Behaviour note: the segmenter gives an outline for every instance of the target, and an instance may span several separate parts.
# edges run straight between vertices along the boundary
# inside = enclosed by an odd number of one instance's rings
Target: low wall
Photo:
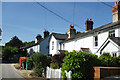
[[[94,79],[99,79],[104,78],[110,76],[112,76],[120,74],[120,67],[93,67],[93,71],[94,69],[93,74]]]
[[[94,80],[99,80],[106,77],[113,76],[120,74],[120,67],[95,67],[91,68],[91,75],[90,73],[91,80],[94,78]],[[47,72],[46,77],[49,78],[58,78],[56,79],[60,78],[58,79],[62,78],[61,73],[61,68],[59,69],[52,69],[48,67],[47,68],[46,72],[47,70],[46,74]],[[71,75],[71,71],[67,72],[66,73],[67,78],[71,80],[71,76],[69,75]]]

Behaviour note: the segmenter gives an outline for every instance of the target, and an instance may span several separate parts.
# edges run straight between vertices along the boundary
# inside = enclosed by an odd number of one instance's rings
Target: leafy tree
[[[44,70],[45,73],[46,72],[46,68],[50,63],[50,61],[48,60],[50,60],[47,55],[40,52],[36,53],[31,56],[31,58],[35,67],[34,70],[35,74],[39,77],[41,77]]]
[[[62,69],[62,75],[65,79],[65,71],[64,73],[65,69],[68,73],[68,71],[72,71],[72,75],[71,73],[72,78],[76,79],[80,79],[81,78],[87,80],[91,79],[90,78],[90,71],[93,66],[95,66],[99,65],[99,61],[97,55],[91,54],[93,53],[89,53],[78,51],[80,52],[76,51],[72,51],[74,52],[67,52],[65,53],[66,55],[63,60],[64,64],[63,62]]]
[[[111,62],[110,62],[112,58],[110,54],[108,53],[102,53],[104,54],[100,55],[99,59],[100,59],[102,66],[109,66]]]
[[[36,42],[34,41],[30,41],[32,42],[26,42],[22,43],[25,45],[23,46],[29,46],[34,43]]]
[[[18,62],[19,61],[19,57],[27,56],[27,55],[26,51],[19,50],[17,47],[6,46],[2,48],[2,57],[3,61],[12,62]]]
[[[17,36],[14,36],[9,42],[4,45],[7,46],[8,46],[20,48],[22,45],[23,47],[23,44],[21,40],[19,40]]]
[[[81,34],[81,32],[79,31],[77,31],[76,34]]]
[[[9,61],[11,57],[12,59],[13,55],[17,53],[18,48],[9,46],[5,47],[2,49],[2,56],[3,60],[8,60]]]

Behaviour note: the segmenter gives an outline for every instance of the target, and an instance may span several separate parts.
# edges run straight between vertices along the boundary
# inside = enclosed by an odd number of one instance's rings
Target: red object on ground
[[[25,61],[29,59],[21,58],[19,59],[20,67],[22,67],[22,61]]]

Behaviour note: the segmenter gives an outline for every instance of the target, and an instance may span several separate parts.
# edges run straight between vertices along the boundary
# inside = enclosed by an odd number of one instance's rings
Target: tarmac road
[[[22,75],[23,74],[18,73],[14,68],[12,64],[2,64],[2,80],[27,80],[23,78]]]

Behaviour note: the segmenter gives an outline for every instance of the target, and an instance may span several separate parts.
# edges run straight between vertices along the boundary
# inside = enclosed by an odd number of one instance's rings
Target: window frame
[[[117,57],[117,53],[115,52],[113,53],[112,54],[113,57]]]
[[[54,50],[54,41],[52,41],[52,50]]]
[[[107,36],[111,37],[115,37],[115,30],[111,30],[110,32],[109,30],[109,35]]]
[[[98,47],[98,35],[95,35],[94,38],[94,47]]]

